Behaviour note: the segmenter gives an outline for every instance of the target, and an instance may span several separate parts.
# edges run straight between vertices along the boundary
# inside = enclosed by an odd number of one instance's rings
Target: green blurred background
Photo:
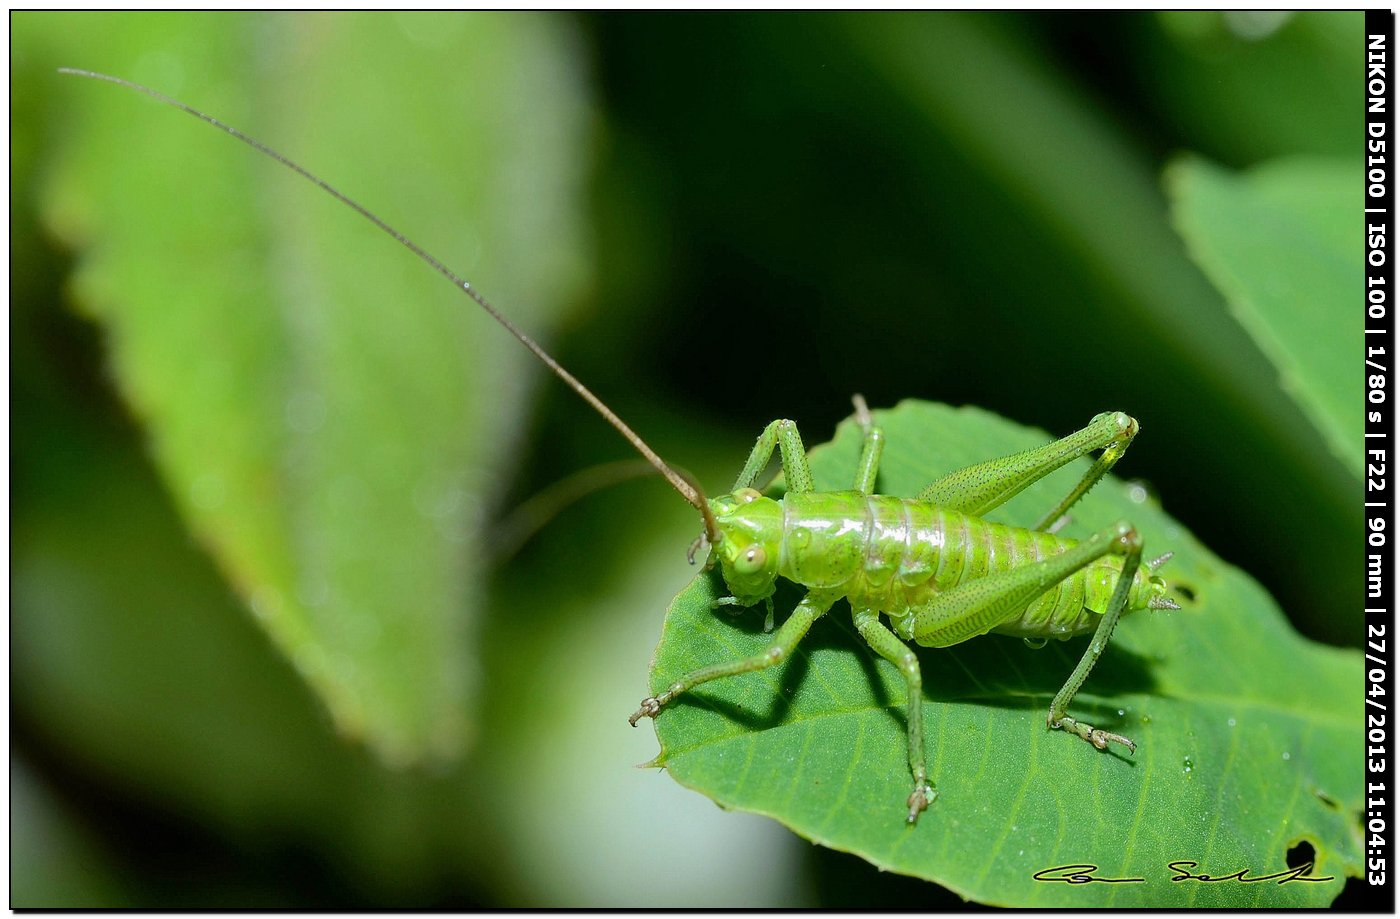
[[[1360,132],[1361,14],[344,16],[12,14],[12,905],[371,907],[557,905],[940,906],[950,894],[811,846],[753,815],[728,814],[639,764],[656,754],[651,731],[628,729],[667,602],[685,583],[693,514],[657,481],[633,481],[573,503],[514,555],[503,549],[503,522],[528,496],[572,473],[627,456],[626,444],[437,278],[322,195],[214,131],[131,92],[55,74],[59,65],[104,70],[153,85],[241,126],[326,176],[468,276],[659,449],[715,491],[728,485],[763,423],[794,417],[810,445],[825,440],[859,391],[876,407],[913,397],[977,406],[1062,434],[1108,408],[1132,412],[1144,425],[1119,474],[1143,480],[1201,540],[1264,583],[1303,634],[1336,645],[1360,644],[1360,479],[1279,384],[1279,374],[1192,260],[1170,222],[1162,169],[1184,151],[1236,170],[1293,155],[1354,157]],[[1344,291],[1335,303],[1337,347],[1360,353],[1360,329]]]

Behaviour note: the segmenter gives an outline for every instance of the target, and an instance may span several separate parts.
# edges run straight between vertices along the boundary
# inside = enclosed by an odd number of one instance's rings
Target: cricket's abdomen
[[[791,494],[784,497],[784,529],[779,574],[806,587],[840,590],[854,606],[883,611],[902,638],[912,638],[914,612],[939,594],[966,582],[1060,554],[1075,545],[1076,541],[996,523],[910,499],[846,492]],[[1031,638],[1066,638],[1092,631],[1105,609],[1121,568],[1121,559],[1108,555],[1063,580],[992,627],[991,631]],[[1126,608],[1140,608],[1145,602],[1145,580],[1138,574]]]

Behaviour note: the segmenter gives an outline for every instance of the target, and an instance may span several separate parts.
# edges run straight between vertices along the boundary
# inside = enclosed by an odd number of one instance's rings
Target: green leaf
[[[675,779],[726,806],[771,815],[810,841],[858,854],[879,867],[933,880],[972,900],[1015,906],[1318,905],[1330,902],[1361,866],[1359,811],[1361,655],[1310,643],[1289,629],[1280,610],[1252,579],[1217,558],[1162,512],[1145,488],[1109,479],[1077,505],[1066,535],[1080,536],[1124,518],[1137,524],[1151,556],[1169,549],[1178,553],[1163,571],[1185,609],[1128,616],[1070,710],[1138,741],[1137,755],[1102,753],[1068,734],[1046,731],[1044,713],[1085,647],[1082,639],[1033,651],[1014,638],[991,635],[950,649],[921,651],[927,753],[939,797],[913,828],[904,824],[904,801],[911,785],[904,742],[905,686],[895,669],[861,644],[842,601],[815,627],[786,667],[709,683],[663,710],[656,723],[662,763]],[[889,437],[878,491],[911,496],[944,470],[1044,443],[1048,437],[980,410],[909,401],[875,416]],[[695,667],[758,653],[766,646],[760,610],[734,619],[709,607],[724,587],[712,571],[698,576],[670,607],[650,680],[654,692]],[[1314,848],[1316,883],[1172,882],[1171,861],[1194,860],[1202,873],[1264,875],[1286,869],[1287,852],[1303,839]],[[849,422],[810,457],[817,488],[849,488],[860,437]],[[989,517],[1023,523],[1059,499],[1083,470],[1082,464],[1033,485]],[[1142,877],[1142,883],[1074,885],[1035,881],[1035,872],[1069,864],[1094,864],[1098,877]],[[777,595],[781,617],[800,595],[794,588]]]
[[[1362,106],[1354,104],[1356,79],[1355,50],[1364,40],[1364,18],[1359,10],[1266,11],[1174,10],[1150,14],[1154,27],[1130,28],[1132,50],[1123,57],[1142,111],[1151,111],[1158,135],[1232,162],[1249,163],[1284,154],[1310,153],[1351,155],[1364,128]]]
[[[101,323],[121,393],[149,434],[150,449],[181,514],[274,640],[327,705],[342,733],[368,741],[389,764],[456,757],[470,738],[469,702],[476,679],[472,624],[481,591],[480,507],[521,423],[529,358],[473,305],[373,227],[279,166],[205,125],[129,90],[54,74],[69,103],[61,162],[54,164],[44,210],[51,228],[81,254],[73,289],[81,308]],[[66,28],[62,15],[25,20],[65,65],[104,70],[155,86],[263,138],[359,198],[498,298],[521,325],[542,334],[579,287],[581,178],[576,150],[586,142],[578,59],[560,22],[538,17],[164,15],[109,17],[105,27]]]
[[[1362,179],[1360,167],[1349,159],[1309,157],[1276,160],[1238,174],[1199,158],[1189,157],[1168,168],[1165,179],[1172,198],[1174,223],[1197,263],[1224,294],[1235,316],[1277,368],[1282,387],[1294,398],[1340,460],[1360,478],[1363,440],[1363,381],[1354,364],[1362,352],[1363,324],[1355,287],[1363,269],[1360,230],[1355,218],[1360,206]]]

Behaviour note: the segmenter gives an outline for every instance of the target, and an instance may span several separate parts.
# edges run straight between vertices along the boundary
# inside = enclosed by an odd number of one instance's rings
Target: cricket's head
[[[725,582],[741,605],[752,606],[771,596],[775,590],[782,536],[782,506],[778,501],[763,496],[754,488],[742,488],[732,494],[713,499],[709,503],[721,536],[719,543],[711,547],[710,563],[718,562]]]

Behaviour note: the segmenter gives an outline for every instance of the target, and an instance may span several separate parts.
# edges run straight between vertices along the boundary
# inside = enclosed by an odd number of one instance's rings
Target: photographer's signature
[[[1334,880],[1332,876],[1311,876],[1313,863],[1309,862],[1291,869],[1264,875],[1252,875],[1249,869],[1241,869],[1232,873],[1217,876],[1199,871],[1199,863],[1188,860],[1180,860],[1167,863],[1166,867],[1173,873],[1170,879],[1173,883],[1191,881],[1205,883],[1232,881],[1243,883],[1255,883],[1272,881],[1280,885],[1294,881],[1309,882],[1322,882]],[[1033,875],[1033,879],[1040,882],[1056,882],[1074,885],[1096,883],[1114,884],[1127,883],[1143,883],[1147,879],[1139,877],[1101,877],[1094,873],[1100,869],[1095,864],[1069,864],[1040,870]]]

